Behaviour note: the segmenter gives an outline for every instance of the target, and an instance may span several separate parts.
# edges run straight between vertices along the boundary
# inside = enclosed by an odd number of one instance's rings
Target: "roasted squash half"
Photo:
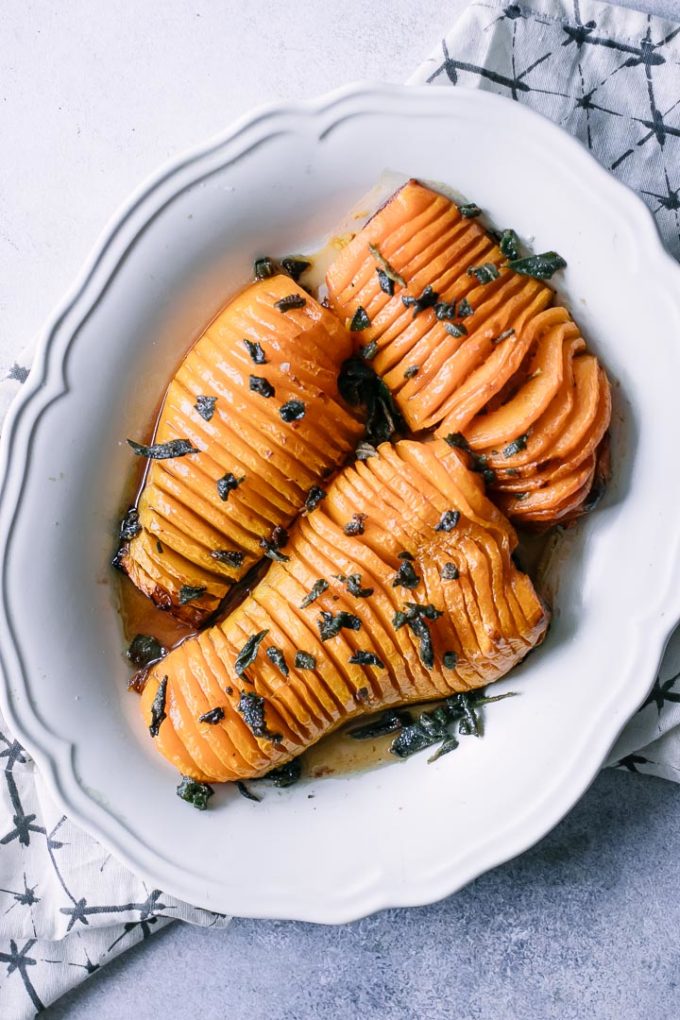
[[[405,441],[380,446],[376,455],[342,470],[315,509],[299,518],[282,553],[287,558],[274,564],[239,607],[220,623],[187,640],[151,669],[140,706],[158,749],[184,775],[200,780],[228,781],[256,777],[289,760],[347,720],[382,707],[439,698],[488,684],[502,676],[544,638],[548,616],[527,575],[518,570],[512,558],[517,536],[505,517],[485,496],[481,477],[467,468],[464,455],[441,440],[426,442]]]
[[[133,582],[159,606],[196,625],[217,609],[228,588],[266,554],[275,555],[283,531],[313,496],[320,482],[342,464],[361,436],[363,427],[343,404],[337,389],[338,370],[351,351],[351,337],[338,320],[286,276],[278,275],[249,286],[219,314],[188,353],[167,389],[155,437],[155,445],[184,441],[181,455],[151,460],[138,505],[140,531],[121,552],[120,563]]]
[[[439,436],[454,436],[473,453],[473,465],[483,468],[493,498],[515,521],[547,526],[573,518],[587,505],[605,464],[603,445],[611,414],[610,388],[605,372],[587,348],[575,323],[545,283],[513,270],[495,238],[464,207],[413,180],[400,189],[367,223],[334,260],[327,275],[330,305],[345,324],[355,330],[356,345],[375,353],[372,363],[387,385],[411,430],[434,429]]]

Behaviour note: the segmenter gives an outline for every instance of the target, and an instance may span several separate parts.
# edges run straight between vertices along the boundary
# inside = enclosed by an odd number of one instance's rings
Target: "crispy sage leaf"
[[[375,739],[398,731],[412,722],[412,717],[408,710],[387,709],[375,718],[361,725],[347,730],[346,735],[356,740]]]
[[[299,294],[290,294],[276,301],[274,305],[280,312],[284,313],[288,311],[301,308],[306,305],[306,298]]]
[[[373,666],[382,669],[386,668],[383,662],[375,653],[365,650],[358,650],[352,654],[348,660],[350,664],[364,665]]]
[[[275,394],[275,388],[266,378],[257,376],[251,374],[249,377],[249,389],[254,392],[266,398],[272,398]]]
[[[362,513],[354,513],[351,519],[343,528],[344,534],[351,537],[364,534],[365,526],[366,514]]]
[[[551,278],[554,273],[566,267],[567,263],[560,255],[552,251],[539,254],[531,255],[523,258],[513,259],[508,262],[508,267],[517,273],[535,278],[539,280],[546,280]]]
[[[299,604],[299,608],[305,608],[312,604],[317,599],[328,589],[329,585],[328,581],[324,579],[318,579],[314,584],[311,590],[303,599]]]
[[[151,721],[149,725],[149,732],[152,737],[157,737],[160,729],[161,724],[166,717],[165,709],[168,680],[167,674],[161,679],[151,706]]]
[[[209,784],[195,780],[187,776],[182,776],[176,792],[179,797],[201,811],[206,810],[208,804],[208,800],[214,795],[214,790]]]
[[[264,350],[259,342],[253,342],[244,337],[243,342],[252,360],[256,364],[266,364],[267,362],[266,356]]]
[[[287,256],[281,260],[281,265],[286,274],[290,276],[296,283],[300,278],[311,266],[311,261],[300,257]]]
[[[306,410],[304,402],[296,399],[290,399],[281,406],[278,413],[284,422],[289,423],[303,418]]]
[[[487,262],[477,266],[472,266],[467,269],[467,274],[475,276],[480,284],[487,284],[498,278],[500,274],[497,267],[492,262]]]
[[[194,406],[202,418],[207,421],[211,420],[214,414],[217,397],[215,396],[210,396],[198,395]]]
[[[241,566],[245,557],[244,553],[239,551],[225,550],[212,550],[210,554],[212,558],[219,562],[224,563],[235,568]]]
[[[227,501],[230,493],[233,491],[245,480],[245,476],[237,477],[231,472],[227,472],[224,476],[217,480],[216,485],[219,497],[223,501]]]
[[[441,532],[450,532],[456,527],[460,519],[460,511],[456,510],[448,510],[443,512],[439,521],[434,530]]]
[[[282,788],[286,788],[293,785],[301,778],[302,770],[302,764],[299,758],[295,758],[290,761],[268,772],[263,778],[272,781],[275,787]]]
[[[343,610],[334,615],[330,612],[322,611],[317,623],[322,641],[328,640],[338,635],[343,628],[358,631],[361,627],[361,620],[353,614]]]
[[[205,586],[198,586],[182,585],[180,589],[178,599],[179,605],[185,605],[192,601],[196,600],[202,597],[207,590]]]
[[[265,629],[249,637],[235,660],[235,671],[238,676],[242,676],[246,669],[255,661],[261,642],[268,633],[268,629]]]
[[[281,735],[272,733],[266,725],[264,708],[265,704],[263,697],[251,692],[241,691],[237,710],[243,715],[244,721],[255,737],[262,737],[277,741],[281,741]]]
[[[396,272],[385,257],[381,253],[376,245],[369,243],[368,249],[382,271],[389,280],[403,288],[406,287],[406,282],[403,276]]]
[[[149,445],[141,444],[128,438],[126,441],[136,455],[145,457],[149,459],[158,460],[178,458],[190,454],[195,454],[201,452],[193,446],[190,441],[186,439],[176,439],[161,443]]]
[[[315,510],[327,495],[326,491],[318,486],[312,486],[307,495],[305,502],[305,509],[310,513]]]
[[[392,583],[392,587],[404,587],[408,589],[414,589],[419,585],[421,578],[417,575],[411,562],[405,559],[401,564]]]
[[[211,725],[215,725],[221,721],[224,717],[225,713],[223,707],[218,706],[199,716],[199,721]]]
[[[284,652],[279,648],[273,645],[266,648],[266,655],[275,667],[285,676],[289,676],[289,668],[285,658]]]
[[[314,655],[303,651],[296,651],[295,664],[295,669],[306,670],[313,670],[316,666],[316,659]]]
[[[154,636],[138,633],[133,638],[127,650],[127,657],[133,664],[139,667],[145,667],[154,662],[160,659],[166,654],[166,650]]]
[[[139,521],[139,513],[137,507],[130,507],[127,511],[121,521],[119,529],[119,535],[122,541],[129,541],[142,531],[142,527]]]
[[[271,258],[265,256],[255,260],[253,268],[255,279],[260,280],[266,279],[272,277],[276,272],[276,264]]]
[[[460,215],[465,218],[473,218],[479,216],[482,212],[481,208],[476,204],[471,202],[459,206]]]
[[[512,260],[518,258],[520,254],[520,250],[519,239],[515,231],[511,229],[507,229],[503,231],[499,240],[499,246],[502,253],[505,257]]]
[[[359,332],[364,330],[371,325],[370,320],[365,310],[361,305],[356,310],[350,322],[349,329],[352,332]]]
[[[250,790],[243,781],[237,779],[236,784],[239,793],[246,799],[256,802],[261,802],[262,798]]]
[[[503,450],[503,457],[508,458],[512,457],[526,448],[528,437],[526,433],[518,437],[513,441],[505,446]]]

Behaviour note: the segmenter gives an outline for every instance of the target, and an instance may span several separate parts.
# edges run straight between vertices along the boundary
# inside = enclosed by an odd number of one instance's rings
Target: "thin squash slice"
[[[224,621],[183,642],[150,670],[140,707],[158,750],[184,775],[203,781],[231,781],[257,777],[290,760],[347,720],[388,706],[432,700],[483,686],[501,677],[544,638],[548,615],[530,580],[512,561],[517,538],[511,525],[485,495],[481,477],[467,468],[464,454],[441,441],[407,441],[379,446],[377,454],[342,470],[315,509],[297,519],[284,555]]]
[[[341,401],[337,387],[338,368],[351,352],[351,338],[340,322],[289,278],[279,274],[249,286],[219,314],[189,352],[168,387],[155,436],[155,444],[183,442],[178,455],[151,459],[138,506],[140,531],[121,552],[120,563],[133,582],[159,606],[197,625],[217,609],[227,590],[265,555],[276,558],[285,530],[327,477],[344,462],[362,434],[362,426]]]
[[[326,275],[330,306],[347,326],[354,329],[355,346],[372,355],[372,365],[385,381],[411,431],[434,429],[437,436],[453,436],[472,453],[471,464],[482,469],[493,499],[515,520],[543,527],[572,519],[591,502],[592,488],[611,414],[609,381],[565,308],[555,304],[555,293],[543,282],[513,270],[498,244],[476,217],[469,217],[451,200],[412,179],[389,200],[337,256]]]

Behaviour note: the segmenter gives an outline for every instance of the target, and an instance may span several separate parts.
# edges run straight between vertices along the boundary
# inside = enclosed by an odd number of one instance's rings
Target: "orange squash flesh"
[[[546,284],[511,271],[497,244],[476,218],[466,219],[453,201],[412,179],[387,202],[339,254],[326,274],[330,306],[347,326],[359,306],[365,309],[371,324],[355,336],[356,346],[374,343],[377,351],[372,364],[388,385],[410,430],[434,429],[438,437],[461,432],[478,463],[483,457],[491,496],[517,521],[547,526],[577,512],[588,499],[586,462],[591,473],[610,422],[611,402],[608,379],[586,347],[566,309],[555,304],[555,294]],[[458,312],[464,299],[473,313],[440,320],[434,307],[426,307],[415,314],[401,299],[417,299],[428,285],[436,292],[438,303],[454,303]],[[395,282],[392,297],[382,289],[377,270],[382,266],[368,247],[374,245],[407,286]],[[481,285],[470,269],[486,264],[496,268],[498,276]],[[512,495],[532,490],[531,498]]]
[[[217,609],[225,593],[263,556],[262,540],[269,540],[275,527],[288,527],[304,504],[309,489],[342,464],[362,434],[362,426],[343,405],[336,386],[339,367],[351,352],[351,338],[336,318],[286,276],[276,276],[251,285],[218,315],[188,354],[168,387],[154,442],[188,438],[199,453],[151,462],[139,503],[140,532],[123,552],[122,565],[133,582],[160,606],[196,625]],[[280,410],[291,399],[304,403],[304,417],[284,422]],[[207,422],[195,407],[198,395],[217,397],[212,416]],[[228,472],[243,481],[222,500],[216,484]],[[268,398],[250,388],[250,376],[266,379],[276,391]],[[305,300],[304,306],[281,312],[274,303],[291,294]],[[267,362],[255,363],[245,341],[259,343]],[[181,605],[181,587],[203,589],[202,594]],[[212,557],[216,550],[236,554],[237,563],[224,562]]]
[[[165,716],[154,739],[158,750],[184,774],[203,781],[225,781],[257,777],[292,758],[348,719],[388,706],[439,698],[488,684],[503,675],[543,639],[548,616],[528,577],[516,569],[511,557],[517,539],[511,525],[484,495],[481,478],[466,467],[464,455],[440,440],[423,443],[408,441],[380,446],[377,456],[343,469],[316,510],[298,518],[285,549],[288,561],[274,563],[243,603],[222,622],[183,642],[151,670],[140,704],[147,726],[161,681],[166,678]],[[431,666],[422,660],[419,640],[407,625],[396,628],[393,617],[409,603],[433,606],[443,614],[428,624],[435,658]],[[343,629],[324,641],[317,625],[322,612],[336,614],[344,610],[360,620],[360,629]],[[254,661],[239,678],[234,662],[250,636],[267,630]],[[248,695],[263,699],[265,732],[254,731],[241,710]],[[394,585],[407,552],[419,582],[414,589]],[[346,578],[356,573],[370,594],[360,598],[348,590]],[[348,661],[357,651],[372,652],[383,665],[361,665]],[[355,514],[363,514],[364,533],[347,535],[344,528]],[[321,577],[329,587],[305,608],[300,605]],[[299,650],[315,656],[313,669],[297,668],[294,658]],[[460,516],[451,530],[437,529],[446,511],[457,510]],[[270,646],[284,653],[287,674],[266,654]],[[199,717],[219,707],[224,716],[213,725]],[[457,653],[455,668],[443,666],[446,651]],[[459,577],[446,580],[445,564],[455,564]]]

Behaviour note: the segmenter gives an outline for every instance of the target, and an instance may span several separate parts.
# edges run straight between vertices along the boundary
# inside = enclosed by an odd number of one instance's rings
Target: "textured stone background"
[[[46,1012],[53,1020],[187,1018],[243,1020],[355,1020],[488,1020],[676,1020],[680,1015],[680,790],[663,781],[610,771],[602,775],[570,816],[534,850],[483,877],[455,897],[427,908],[386,912],[355,924],[332,928],[293,923],[236,921],[222,933],[173,926],[126,955]],[[0,334],[32,337],[73,278],[108,216],[140,180],[167,159],[222,129],[232,118],[262,100],[315,94],[360,77],[402,82],[433,47],[465,4],[463,0],[292,0],[272,3],[214,0],[199,3],[71,0],[5,0],[2,7],[2,56],[0,70]],[[628,0],[625,4],[680,18],[678,0]]]

